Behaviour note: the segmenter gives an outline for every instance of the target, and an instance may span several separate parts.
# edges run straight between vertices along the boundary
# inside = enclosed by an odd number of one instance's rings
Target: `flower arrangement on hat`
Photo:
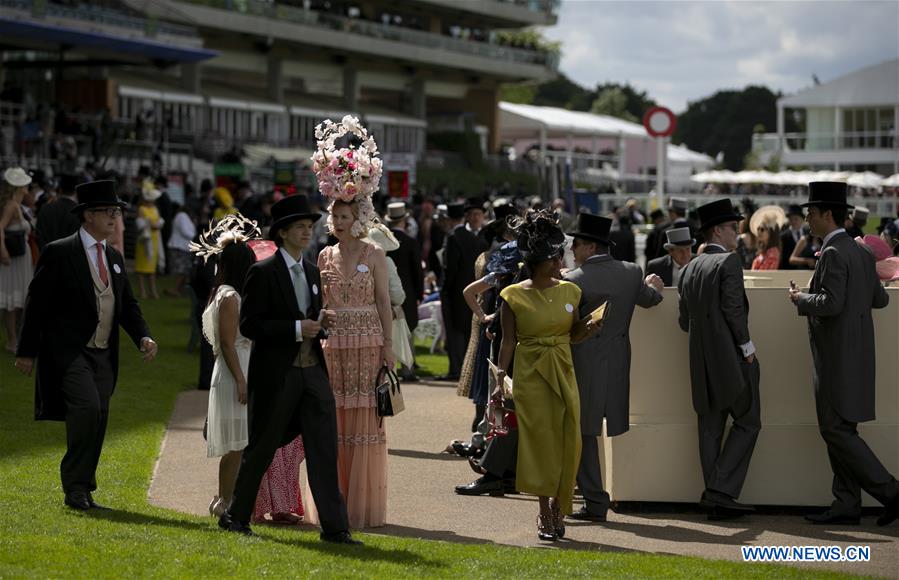
[[[336,202],[358,205],[358,214],[352,230],[353,236],[362,237],[366,235],[371,224],[378,222],[370,196],[379,189],[383,166],[375,141],[355,117],[346,114],[339,124],[329,119],[318,125],[315,130],[317,149],[312,156],[313,170],[317,178],[320,192],[331,201],[331,207]],[[349,134],[358,139],[358,146],[351,143],[346,147],[338,148],[335,141]],[[329,217],[328,224],[332,225]]]
[[[551,259],[560,254],[564,249],[566,242],[564,233],[558,224],[558,215],[551,210],[544,209],[542,210],[529,210],[523,218],[509,217],[509,224],[513,229],[517,237],[517,247],[523,259],[529,263],[540,262]]]

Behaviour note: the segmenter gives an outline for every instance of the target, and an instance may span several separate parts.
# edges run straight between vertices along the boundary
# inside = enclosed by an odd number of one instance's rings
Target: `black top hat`
[[[801,205],[794,204],[790,204],[786,212],[786,216],[796,215],[800,217],[804,217],[804,213],[803,209]]]
[[[313,223],[319,220],[323,216],[319,213],[314,211],[310,208],[307,196],[302,194],[296,194],[283,198],[271,206],[271,216],[273,221],[270,227],[268,235],[270,239],[277,240],[276,235],[279,229],[288,225],[293,222],[303,219],[311,219]]]
[[[459,219],[463,218],[466,210],[465,208],[465,204],[461,203],[451,203],[447,205],[447,216],[451,219]]]
[[[741,221],[744,217],[737,213],[732,204],[730,198],[723,198],[703,205],[697,208],[697,211],[700,222],[700,229],[705,230],[716,225],[732,221]]]
[[[614,220],[601,216],[588,213],[579,213],[577,216],[577,222],[575,230],[570,232],[571,237],[582,238],[593,242],[597,242],[609,246],[614,246],[614,242],[610,239],[609,234]]]
[[[654,209],[650,214],[650,219],[654,221],[654,220],[659,219],[664,219],[665,215],[665,213],[660,209]]]
[[[809,183],[809,201],[801,205],[804,207],[815,205],[820,205],[841,206],[850,209],[855,207],[847,203],[848,185],[844,182],[819,181]]]
[[[516,207],[512,204],[506,203],[494,207],[493,209],[496,220],[501,220],[505,221],[508,216],[517,215],[518,211]]]
[[[78,204],[70,210],[74,213],[80,213],[90,208],[97,207],[106,207],[117,206],[121,208],[126,208],[128,204],[120,199],[116,194],[114,180],[99,180],[77,185],[75,188]]]
[[[475,197],[467,199],[464,205],[464,212],[468,212],[470,210],[484,210],[484,206],[485,204],[482,198]]]
[[[77,187],[81,182],[81,178],[79,176],[72,174],[61,174],[58,180],[58,188],[61,194],[70,194],[74,192]]]

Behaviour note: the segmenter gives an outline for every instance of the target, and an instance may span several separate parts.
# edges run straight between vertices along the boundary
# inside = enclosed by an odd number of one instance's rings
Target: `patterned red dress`
[[[255,505],[253,516],[253,522],[264,522],[266,513],[273,515],[291,513],[301,517],[305,516],[300,492],[299,477],[300,465],[305,457],[302,436],[299,436],[290,443],[277,450],[269,467],[262,479]]]

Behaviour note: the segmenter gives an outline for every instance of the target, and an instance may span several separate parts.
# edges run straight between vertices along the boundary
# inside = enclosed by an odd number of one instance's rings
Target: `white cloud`
[[[548,37],[563,42],[562,72],[588,88],[607,81],[628,82],[675,111],[685,110],[688,101],[704,98],[718,90],[742,88],[755,83],[788,93],[810,86],[813,73],[823,81],[899,56],[899,3],[893,0],[867,1],[645,1],[563,0],[558,24],[545,30]]]

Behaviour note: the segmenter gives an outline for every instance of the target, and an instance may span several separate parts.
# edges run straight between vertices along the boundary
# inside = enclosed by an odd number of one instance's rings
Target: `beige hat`
[[[382,224],[376,224],[370,228],[367,235],[368,239],[380,247],[386,252],[390,252],[399,248],[400,244],[389,228]]]
[[[4,180],[10,185],[14,187],[21,187],[29,185],[32,181],[31,177],[25,170],[20,167],[10,167],[4,173]]]

